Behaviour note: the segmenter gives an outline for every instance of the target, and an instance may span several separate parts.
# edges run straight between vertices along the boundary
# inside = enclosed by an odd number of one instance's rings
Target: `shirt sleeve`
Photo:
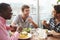
[[[18,40],[19,33],[17,32],[16,31],[14,35],[10,37],[10,40]]]
[[[54,30],[55,26],[55,23],[54,18],[51,18],[49,22],[50,26],[49,25],[50,30]]]
[[[17,32],[15,32],[13,36],[10,37],[8,34],[7,30],[4,28],[5,26],[0,24],[0,40],[18,40],[19,33]]]
[[[17,24],[19,21],[19,15],[18,15],[14,18],[13,23]]]
[[[59,24],[55,26],[54,30],[59,33],[60,33],[60,24]]]

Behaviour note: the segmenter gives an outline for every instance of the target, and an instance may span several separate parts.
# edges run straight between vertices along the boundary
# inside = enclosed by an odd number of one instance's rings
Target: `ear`
[[[52,13],[53,18],[54,17],[56,16],[56,12],[54,10]]]

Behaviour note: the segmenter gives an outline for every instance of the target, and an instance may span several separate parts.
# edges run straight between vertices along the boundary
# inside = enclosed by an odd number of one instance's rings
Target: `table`
[[[29,40],[45,40],[45,39],[47,36],[48,35],[44,32],[46,31],[40,28],[36,28],[38,29],[33,28],[30,32],[32,35],[31,39],[26,39]],[[19,40],[21,40],[20,38]],[[44,38],[41,38],[42,37]]]
[[[54,36],[47,36],[46,38],[46,34],[45,36],[43,33],[44,32],[44,28],[43,30],[39,28],[35,30],[34,28],[33,33],[36,32],[38,33],[39,32],[43,35],[44,35],[45,37],[44,39],[38,39],[38,37],[39,36],[33,37],[33,35],[31,39],[26,39],[28,40],[60,40],[60,38],[58,38]],[[38,31],[39,29],[40,31]],[[20,40],[20,39],[19,38],[19,40]],[[37,38],[37,39],[36,39],[36,38]]]
[[[50,36],[49,38],[48,36],[46,40],[60,40],[60,38],[58,38]]]
[[[20,40],[24,40],[22,39],[17,39]],[[32,40],[30,39],[25,39],[28,40]]]

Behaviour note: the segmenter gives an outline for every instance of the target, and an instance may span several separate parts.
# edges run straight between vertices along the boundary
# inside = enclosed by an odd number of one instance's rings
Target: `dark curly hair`
[[[54,8],[56,12],[56,13],[60,13],[60,5],[55,5]]]
[[[0,3],[0,13],[1,13],[9,8],[7,7],[10,6],[10,5],[6,3]]]

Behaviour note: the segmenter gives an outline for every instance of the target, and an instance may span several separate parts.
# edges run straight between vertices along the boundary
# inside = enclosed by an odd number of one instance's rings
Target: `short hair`
[[[0,3],[0,13],[1,13],[9,8],[7,7],[10,6],[10,5],[6,3]]]
[[[27,5],[23,5],[21,9],[23,12],[25,8],[31,8]]]
[[[56,12],[56,13],[60,13],[60,5],[55,5],[54,8]]]

